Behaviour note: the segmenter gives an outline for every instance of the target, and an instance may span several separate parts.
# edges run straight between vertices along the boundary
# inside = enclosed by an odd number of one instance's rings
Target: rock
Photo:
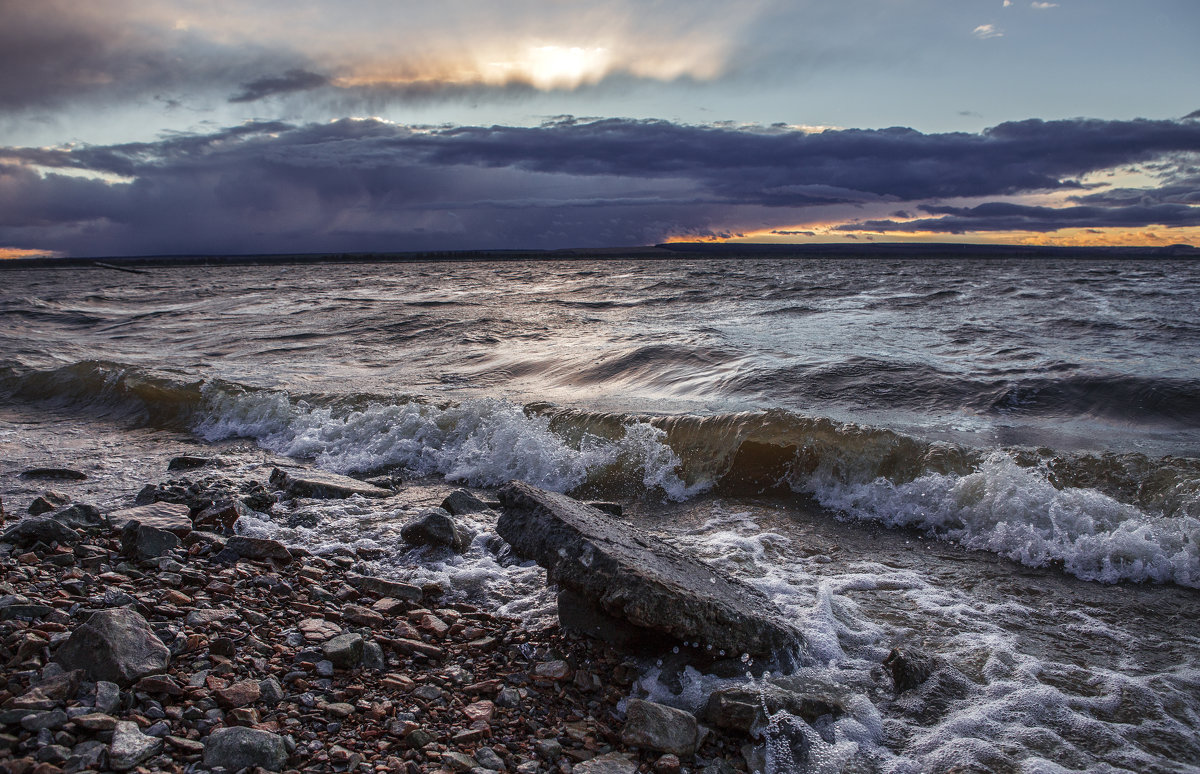
[[[67,495],[51,490],[44,490],[40,495],[33,500],[28,509],[28,513],[35,516],[50,512],[67,505],[70,504],[70,499]]]
[[[98,712],[77,716],[71,720],[72,723],[81,728],[90,732],[99,732],[110,731],[116,728],[117,719],[110,715]]]
[[[387,662],[384,655],[382,647],[379,643],[372,640],[364,643],[362,659],[361,662],[363,667],[375,671],[383,671],[387,669]]]
[[[142,616],[127,608],[115,608],[94,613],[86,623],[77,628],[55,654],[55,661],[67,669],[83,669],[87,678],[128,685],[147,675],[165,672],[169,661],[169,650],[156,635]]]
[[[269,707],[273,707],[279,704],[285,698],[285,694],[279,680],[274,677],[269,677],[259,682],[260,698],[263,703]]]
[[[718,689],[711,694],[703,714],[705,721],[717,727],[750,734],[767,723],[767,714],[773,715],[782,710],[811,724],[826,714],[836,718],[845,714],[845,706],[851,695],[848,689],[831,683],[827,684],[797,676],[773,677],[755,686],[736,685]]]
[[[660,540],[566,496],[514,481],[499,490],[503,511],[496,530],[523,557],[532,558],[547,569],[548,580],[582,596],[609,615],[680,640],[698,642],[712,650],[774,658],[789,658],[801,634],[784,622],[779,612],[764,594]]]
[[[421,588],[410,584],[387,580],[371,576],[366,576],[355,573],[346,573],[345,580],[352,586],[362,592],[382,597],[389,597],[403,600],[418,601],[422,599],[423,593]]]
[[[22,728],[35,733],[43,729],[56,730],[64,726],[67,721],[67,714],[61,710],[51,710],[31,713],[22,718],[21,723]]]
[[[68,772],[75,772],[89,770],[101,770],[107,747],[102,741],[90,740],[75,745],[64,765],[64,770]]]
[[[442,509],[453,515],[459,515],[490,510],[486,504],[468,491],[464,489],[454,491],[444,499],[441,505]]]
[[[591,507],[613,516],[621,517],[623,513],[623,508],[619,503],[607,501],[586,501],[585,504]]]
[[[123,771],[131,769],[162,751],[164,747],[164,740],[144,735],[136,723],[131,721],[119,721],[116,725],[108,753],[110,767],[118,771]]]
[[[44,467],[26,469],[20,474],[20,478],[25,479],[41,479],[74,480],[79,481],[87,479],[87,475],[77,470],[65,468]]]
[[[560,625],[564,630],[583,634],[603,641],[620,649],[627,649],[646,644],[647,631],[624,620],[609,615],[578,594],[567,589],[562,589],[557,597],[557,608]]]
[[[681,762],[678,756],[671,754],[664,754],[654,762],[653,767],[656,774],[679,774],[681,767]]]
[[[194,529],[189,515],[191,511],[187,505],[165,502],[156,502],[149,504],[110,512],[107,517],[110,527],[116,531],[122,531],[129,522],[136,521],[145,526],[172,532],[181,539],[187,536]]]
[[[0,534],[0,542],[9,543],[18,547],[27,547],[39,542],[49,545],[56,542],[62,544],[76,544],[83,538],[77,532],[61,522],[49,517],[31,517],[22,519]]]
[[[205,509],[195,516],[193,520],[194,527],[198,529],[213,530],[222,534],[232,534],[235,525],[240,518],[253,516],[254,511],[239,500],[233,499],[216,504]]]
[[[358,634],[343,634],[333,637],[322,644],[322,652],[336,667],[347,669],[355,667],[361,662],[364,648],[364,638]]]
[[[180,544],[180,539],[175,533],[152,526],[142,524],[136,520],[126,522],[121,531],[121,538],[122,550],[125,555],[135,557],[142,560],[158,558],[168,554]]]
[[[619,753],[608,753],[577,764],[571,770],[572,774],[636,774],[638,770],[638,765]]]
[[[119,686],[113,682],[101,680],[96,683],[94,707],[98,712],[103,713],[110,714],[116,711],[120,705],[121,696]]]
[[[422,546],[446,546],[459,553],[464,553],[469,546],[473,536],[469,531],[455,523],[450,514],[440,508],[424,511],[415,519],[402,527],[401,536],[408,544]]]
[[[54,513],[53,518],[73,529],[88,529],[102,526],[105,522],[98,508],[87,504],[72,504]]]
[[[556,762],[563,755],[563,749],[561,743],[553,739],[540,739],[533,742],[535,753],[544,760],[550,763]]]
[[[261,689],[259,683],[253,680],[242,680],[224,688],[218,688],[213,692],[218,702],[226,708],[242,707],[257,702],[261,696]]]
[[[345,498],[356,495],[372,498],[385,498],[393,496],[394,492],[348,477],[314,470],[296,471],[286,471],[275,467],[270,476],[270,484],[285,491],[290,497],[303,497],[319,499]]]
[[[257,766],[272,771],[281,771],[286,764],[288,755],[284,740],[281,736],[265,731],[239,727],[229,727],[214,730],[204,742],[204,766],[211,768],[219,766],[231,771]]]
[[[627,744],[665,753],[669,753],[688,759],[694,754],[699,742],[699,728],[695,717],[687,712],[659,704],[638,699],[629,699],[626,710],[626,721],[622,734],[622,741]]]
[[[322,643],[336,636],[341,632],[341,628],[335,623],[317,618],[311,618],[299,621],[298,628],[306,642]]]
[[[206,466],[211,462],[211,458],[198,456],[186,455],[182,455],[171,459],[168,464],[167,471],[190,470]]]
[[[937,667],[937,663],[934,658],[920,651],[897,648],[893,648],[883,662],[892,677],[895,693],[899,694],[918,687],[927,680]]]
[[[492,748],[484,746],[476,750],[473,756],[478,763],[485,768],[490,770],[503,772],[507,770],[507,766],[504,761]]]
[[[268,559],[288,563],[292,561],[292,555],[283,544],[275,540],[255,538],[239,535],[234,535],[227,540],[226,549],[231,550],[243,557],[251,559]]]
[[[452,751],[443,753],[441,757],[441,761],[449,763],[453,770],[460,772],[468,772],[475,768],[479,765],[475,759],[462,753]]]

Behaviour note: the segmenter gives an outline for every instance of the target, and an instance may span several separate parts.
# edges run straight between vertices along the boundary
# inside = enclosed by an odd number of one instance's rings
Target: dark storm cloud
[[[301,91],[305,91],[321,87],[329,84],[329,80],[326,76],[300,69],[292,69],[280,76],[262,78],[243,84],[241,92],[229,98],[230,102],[234,103],[255,101],[270,96]]]
[[[1189,193],[1168,201],[1163,191],[1146,191],[1147,201],[1130,202],[1113,192],[1084,188],[1078,178],[1097,171],[1138,163],[1185,171],[1163,176],[1164,189],[1181,190],[1193,181],[1179,155],[1200,150],[1200,123],[1164,121],[1027,121],[1002,125],[978,134],[924,134],[909,129],[845,130],[820,133],[688,126],[656,121],[562,119],[540,127],[406,127],[373,120],[345,120],[322,124],[253,123],[204,135],[178,134],[150,143],[52,149],[0,148],[0,245],[28,245],[80,254],[278,251],[389,250],[644,244],[670,236],[719,234],[764,222],[789,223],[815,203],[848,206],[894,201],[924,203],[920,222],[872,221],[851,230],[1050,230],[1067,226],[1194,225],[1199,221]],[[987,197],[1050,190],[1077,190],[1080,202],[1061,209],[1002,204],[963,208],[930,203],[953,197]]]

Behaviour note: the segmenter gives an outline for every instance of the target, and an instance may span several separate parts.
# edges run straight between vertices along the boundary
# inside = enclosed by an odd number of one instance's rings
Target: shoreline
[[[221,519],[178,524],[182,506],[176,505],[173,518],[147,532],[146,525],[170,514],[169,502],[144,505],[134,531],[115,529],[130,510],[98,514],[76,506],[82,522],[70,535],[9,536],[1,545],[0,638],[8,666],[0,690],[0,766],[16,774],[97,769],[195,771],[212,769],[214,731],[238,727],[264,733],[254,749],[286,748],[285,770],[430,772],[434,771],[601,772],[749,771],[740,747],[748,741],[717,729],[707,729],[695,759],[625,742],[623,706],[639,673],[636,658],[553,626],[535,630],[469,603],[442,599],[439,590],[361,576],[359,557],[347,551],[323,557],[273,541],[220,535]],[[115,703],[92,675],[66,669],[53,660],[95,611],[132,610],[170,651],[168,665],[120,686]],[[27,504],[8,499],[5,530],[73,510],[66,506],[39,516],[13,513]],[[146,540],[173,541],[158,532],[185,535],[169,548],[140,548]],[[349,656],[329,643],[351,641]]]

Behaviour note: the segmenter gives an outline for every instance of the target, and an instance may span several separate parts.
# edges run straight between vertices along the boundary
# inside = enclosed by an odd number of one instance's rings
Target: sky
[[[0,0],[0,257],[459,250],[615,247],[698,240],[770,242],[927,241],[1079,245],[1200,245],[1200,7],[1196,0],[742,0],[441,0],[257,0]]]

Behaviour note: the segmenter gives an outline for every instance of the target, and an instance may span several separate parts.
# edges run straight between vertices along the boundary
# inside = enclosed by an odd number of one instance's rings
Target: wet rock
[[[572,774],[636,774],[639,766],[620,753],[608,753],[577,764],[571,770]]]
[[[144,525],[137,521],[128,521],[122,529],[120,538],[124,555],[144,560],[157,558],[168,554],[180,545],[180,538],[172,532],[152,526]]]
[[[357,634],[343,634],[332,638],[322,644],[322,652],[328,660],[332,662],[336,667],[346,669],[352,668],[361,662],[364,649],[364,640],[362,636]]]
[[[67,669],[82,669],[89,679],[106,681],[127,685],[147,675],[164,672],[168,666],[169,651],[142,616],[126,607],[95,612],[86,623],[77,628],[55,654],[55,661]]]
[[[473,536],[469,531],[454,522],[453,518],[444,509],[438,508],[424,511],[414,520],[404,525],[401,531],[401,536],[408,544],[422,546],[446,546],[459,553],[463,553],[469,546]]]
[[[564,630],[583,634],[608,643],[618,648],[627,649],[650,644],[647,640],[647,631],[624,620],[609,615],[580,595],[564,588],[557,596],[557,608],[560,625]]]
[[[193,529],[189,507],[182,504],[166,502],[157,502],[111,512],[107,516],[111,529],[121,532],[128,523],[135,521],[145,526],[172,532],[181,539],[187,536]]]
[[[57,543],[71,545],[80,542],[82,538],[77,532],[61,522],[49,517],[29,517],[19,521],[0,534],[0,542],[8,543],[21,548],[31,546],[39,542],[47,544]]]
[[[623,508],[619,503],[607,501],[586,501],[585,504],[591,507],[613,516],[620,517],[623,513]]]
[[[167,467],[168,471],[190,470],[200,468],[209,464],[212,460],[208,457],[188,455],[183,455],[172,458],[169,462]]]
[[[936,660],[927,654],[918,650],[893,648],[882,663],[888,669],[893,681],[895,692],[899,694],[918,687],[927,680],[937,667]]]
[[[104,519],[97,507],[87,504],[80,504],[76,503],[68,506],[54,513],[53,518],[73,529],[90,529],[104,525]]]
[[[232,534],[236,522],[243,517],[253,517],[254,511],[239,500],[233,499],[224,501],[204,509],[194,517],[193,524],[196,529],[212,530],[221,534]]]
[[[681,767],[681,762],[678,756],[671,754],[664,754],[654,762],[653,767],[656,774],[679,774]]]
[[[699,741],[699,731],[696,718],[690,713],[663,705],[638,699],[629,699],[626,711],[626,721],[622,734],[622,741],[628,744],[660,752],[669,753],[685,758],[693,756]]]
[[[503,510],[496,529],[520,556],[531,558],[546,568],[549,580],[584,597],[607,614],[684,641],[698,641],[714,649],[779,658],[793,650],[801,635],[783,621],[778,610],[761,592],[654,537],[564,495],[545,491],[521,482],[509,482],[499,492]]]
[[[362,592],[382,597],[389,597],[402,600],[417,601],[422,600],[423,592],[421,588],[411,584],[383,579],[372,576],[366,576],[355,573],[346,573],[346,579],[347,583]]]
[[[39,496],[35,498],[29,507],[28,512],[32,515],[39,515],[50,512],[70,504],[71,499],[68,495],[52,490],[47,489],[41,492]]]
[[[772,715],[782,710],[809,723],[827,715],[837,718],[845,714],[845,706],[852,696],[848,688],[834,684],[824,684],[804,677],[787,676],[772,678],[755,686],[737,685],[718,689],[711,694],[703,714],[705,721],[717,727],[750,734],[767,723],[767,713]]]
[[[442,509],[453,515],[459,515],[489,510],[488,505],[465,489],[460,489],[454,491],[444,499],[441,505]]]
[[[265,731],[239,727],[215,729],[204,742],[204,765],[209,768],[220,767],[233,771],[256,766],[272,771],[281,771],[286,764],[288,755],[284,740],[281,736]]]
[[[68,468],[48,467],[39,467],[27,469],[20,474],[20,478],[25,479],[42,479],[82,481],[87,479],[87,475],[80,471]]]
[[[298,471],[286,471],[275,467],[270,476],[270,483],[277,488],[284,490],[290,497],[303,497],[319,499],[345,498],[356,495],[372,498],[386,498],[394,495],[392,491],[344,476],[312,470]]]
[[[290,564],[293,557],[289,550],[280,541],[236,535],[229,538],[226,542],[226,549],[236,552],[240,556],[252,559],[268,559]]]
[[[131,721],[119,721],[116,725],[108,752],[109,764],[114,770],[121,771],[132,769],[162,751],[164,746],[163,740],[143,734],[136,723]]]

